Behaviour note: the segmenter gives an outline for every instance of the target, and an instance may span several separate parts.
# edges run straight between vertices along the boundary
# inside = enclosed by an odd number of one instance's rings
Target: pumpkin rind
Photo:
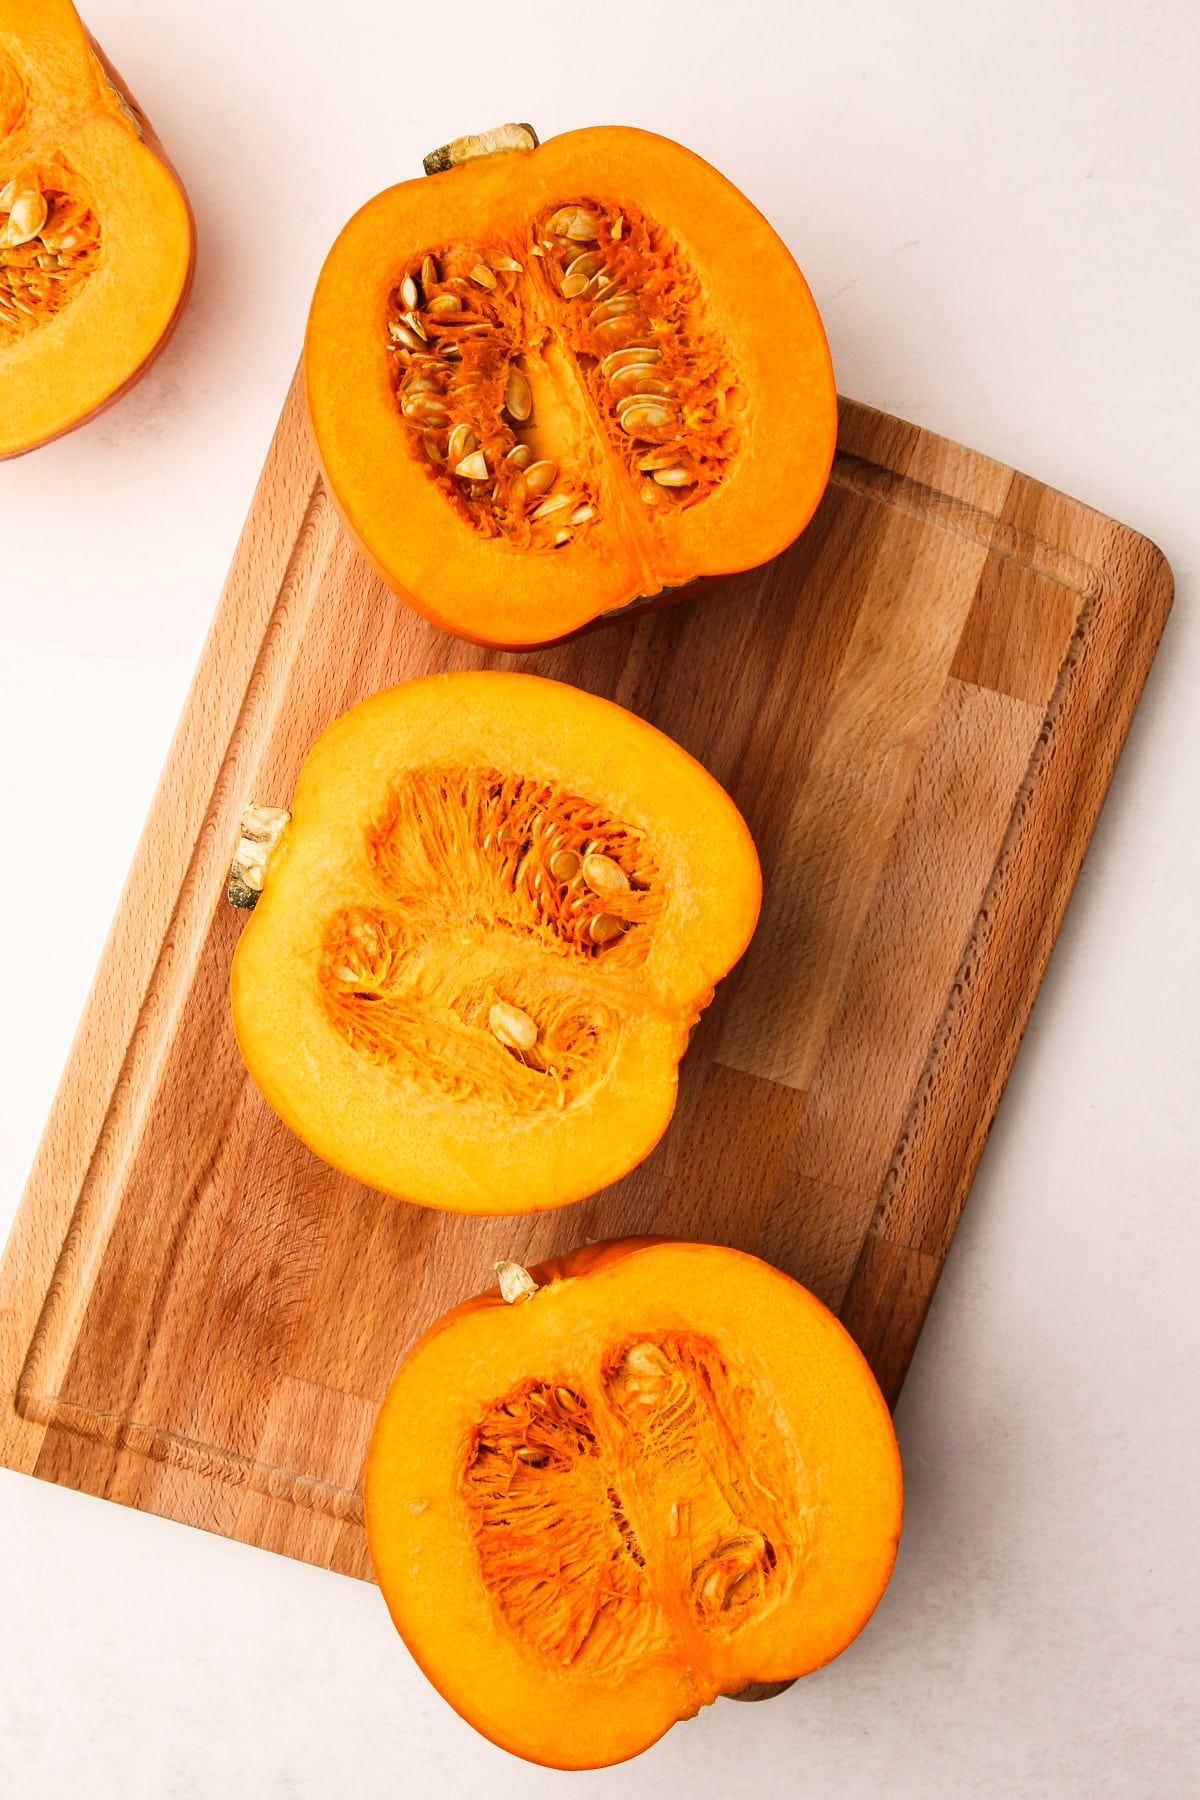
[[[16,0],[0,0],[0,190],[29,187],[64,196],[55,211],[75,203],[93,221],[98,247],[94,260],[75,267],[50,214],[46,238],[0,252],[0,263],[18,263],[19,301],[0,278],[0,457],[22,454],[85,422],[121,397],[163,349],[186,303],[193,272],[194,228],[186,197],[149,125],[103,54],[88,36],[68,0],[45,0],[35,8]],[[7,210],[0,206],[0,237]]]
[[[589,1247],[532,1271],[540,1286],[529,1299],[507,1306],[495,1289],[445,1314],[406,1356],[385,1397],[369,1447],[364,1488],[367,1537],[379,1586],[410,1652],[451,1705],[494,1742],[527,1759],[566,1769],[604,1766],[636,1754],[719,1694],[800,1677],[839,1654],[867,1621],[888,1581],[899,1536],[903,1495],[899,1459],[888,1410],[857,1346],[814,1296],[756,1258],[715,1246],[637,1239]],[[476,1499],[480,1472],[509,1505],[482,1523]],[[613,1519],[622,1528],[596,1573],[587,1557]],[[687,1388],[690,1354],[706,1362],[711,1375]],[[578,1469],[590,1481],[584,1506],[570,1483]],[[650,1376],[640,1385],[635,1360],[648,1344]],[[660,1394],[652,1391],[658,1346],[666,1369]],[[744,1594],[738,1557],[759,1571]],[[518,1533],[505,1551],[505,1516]]]
[[[239,942],[231,978],[234,1029],[247,1067],[274,1110],[324,1159],[375,1188],[452,1211],[514,1213],[568,1204],[620,1178],[652,1149],[670,1120],[687,1035],[718,981],[744,950],[757,916],[762,884],[752,841],[729,797],[693,759],[652,727],[604,699],[531,676],[492,672],[431,676],[373,696],[330,726],[309,752],[257,903]],[[537,1047],[528,1053],[506,1025],[502,1007],[534,1022]]]
[[[478,642],[521,647],[554,641],[638,600],[766,561],[789,544],[811,517],[828,477],[836,429],[836,402],[827,346],[811,294],[789,252],[751,203],[698,157],[651,132],[609,127],[566,133],[529,152],[487,158],[389,189],[365,205],[346,226],[322,268],[310,313],[303,364],[310,419],[327,485],[353,538],[385,582],[437,625]],[[423,349],[391,305],[408,267],[448,243],[495,248],[498,285],[522,312],[520,362],[539,378],[549,423],[575,459],[562,491],[573,485],[595,515],[560,548],[530,550],[475,530],[448,499],[455,482],[430,464],[401,410],[389,328]],[[534,229],[574,195],[600,196],[620,228],[621,206],[637,208],[679,262],[704,343],[726,360],[736,396],[729,460],[719,481],[698,503],[644,478],[661,505],[645,506],[618,454],[626,443],[614,418],[601,426],[593,362],[568,348],[573,320]],[[487,480],[503,472],[494,458]]]

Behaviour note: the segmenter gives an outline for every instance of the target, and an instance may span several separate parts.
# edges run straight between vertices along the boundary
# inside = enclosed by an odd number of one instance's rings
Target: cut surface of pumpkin
[[[734,804],[706,771],[663,734],[612,703],[537,676],[485,672],[430,676],[375,695],[329,726],[305,759],[288,817],[277,809],[256,809],[243,828],[230,896],[257,902],[232,964],[233,1024],[247,1067],[273,1108],[322,1158],[371,1185],[423,1204],[466,1212],[517,1213],[564,1205],[618,1180],[653,1148],[674,1110],[678,1063],[702,1007],[750,940],[762,886],[754,846]]]
[[[193,227],[185,195],[148,124],[67,0],[0,0],[0,457],[17,455],[72,429],[116,399],[140,376],[166,340],[185,305],[193,267]]]
[[[382,1405],[368,1453],[365,1486],[367,1539],[380,1588],[409,1650],[449,1703],[494,1742],[530,1760],[568,1769],[600,1766],[632,1756],[719,1695],[800,1677],[835,1657],[866,1623],[888,1581],[899,1537],[902,1503],[899,1457],[888,1410],[861,1353],[836,1319],[806,1290],[760,1260],[725,1247],[635,1238],[586,1248],[528,1272],[527,1281],[484,1294],[444,1315],[405,1358]]]
[[[829,354],[814,301],[789,251],[747,199],[703,161],[669,140],[638,130],[608,127],[568,133],[536,148],[504,148],[381,193],[350,220],[324,264],[310,312],[304,363],[309,415],[327,484],[352,535],[385,582],[438,625],[481,643],[530,646],[557,639],[644,597],[767,561],[802,531],[822,494],[832,460],[837,414]]]

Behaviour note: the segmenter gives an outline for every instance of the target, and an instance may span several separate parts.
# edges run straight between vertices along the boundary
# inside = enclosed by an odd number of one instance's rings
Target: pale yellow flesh
[[[728,797],[697,763],[654,729],[610,703],[530,676],[484,673],[426,678],[376,696],[331,726],[309,753],[292,801],[292,820],[268,866],[264,893],[240,940],[232,972],[233,1019],[243,1057],[271,1106],[321,1157],[365,1182],[419,1203],[460,1211],[512,1213],[566,1204],[617,1180],[648,1153],[667,1125],[674,1105],[678,1064],[696,1016],[748,940],[757,914],[761,877],[750,836]],[[338,903],[371,891],[363,831],[405,769],[438,762],[507,767],[591,797],[652,838],[669,897],[606,1075],[565,1110],[514,1119],[414,1088],[388,1069],[367,1063],[331,1029],[316,976],[324,922]]]
[[[657,1243],[631,1250],[591,1274],[553,1282],[516,1306],[471,1302],[436,1325],[403,1363],[380,1413],[368,1461],[366,1496],[368,1539],[381,1588],[409,1649],[442,1693],[485,1735],[525,1758],[563,1768],[597,1766],[632,1756],[720,1693],[803,1675],[837,1655],[864,1625],[886,1584],[898,1542],[901,1512],[900,1464],[887,1408],[857,1348],[836,1320],[808,1292],[753,1257],[702,1245]],[[460,1487],[465,1447],[484,1408],[528,1377],[595,1392],[601,1359],[616,1338],[680,1330],[704,1332],[736,1362],[752,1367],[773,1401],[798,1453],[809,1538],[806,1571],[786,1604],[713,1649],[709,1667],[698,1668],[677,1655],[660,1655],[605,1678],[539,1667],[503,1623],[479,1576],[477,1551]]]

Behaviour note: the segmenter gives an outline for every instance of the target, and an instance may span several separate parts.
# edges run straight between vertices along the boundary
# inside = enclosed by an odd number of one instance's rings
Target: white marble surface
[[[349,211],[454,132],[527,116],[546,134],[602,119],[649,125],[696,147],[759,202],[798,254],[824,310],[842,390],[1007,460],[1148,532],[1172,558],[1179,590],[1173,615],[898,1410],[910,1494],[905,1538],[892,1587],[863,1638],[835,1665],[765,1707],[720,1704],[626,1768],[574,1778],[526,1768],[473,1735],[420,1678],[370,1587],[0,1471],[0,1793],[13,1799],[266,1800],[590,1793],[912,1800],[1184,1800],[1200,1791],[1196,1743],[1198,1055],[1197,566],[1200,532],[1196,87],[1200,38],[1192,0],[1010,0],[999,5],[727,3],[391,6],[380,0],[90,0],[88,21],[159,127],[188,184],[200,225],[200,263],[191,309],[168,353],[133,395],[87,430],[0,471],[0,757],[4,1024],[0,1049],[0,1231],[13,1211],[297,353],[309,294],[322,255]]]

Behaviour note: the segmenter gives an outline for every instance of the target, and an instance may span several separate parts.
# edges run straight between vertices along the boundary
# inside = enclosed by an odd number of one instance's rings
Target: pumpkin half
[[[193,226],[185,195],[149,125],[67,0],[0,0],[0,457],[15,456],[74,428],[117,399],[143,373],[169,336],[187,299],[193,268]]]
[[[901,1467],[888,1409],[860,1352],[838,1321],[807,1290],[758,1259],[730,1249],[649,1238],[592,1246],[527,1273],[501,1263],[502,1287],[459,1306],[434,1325],[402,1362],[379,1413],[365,1465],[366,1530],[376,1577],[409,1651],[450,1704],[495,1743],[533,1761],[567,1769],[601,1766],[633,1756],[719,1695],[802,1676],[836,1656],[864,1626],[889,1580],[901,1526]]]
[[[439,173],[387,189],[362,208],[340,234],[320,274],[309,318],[303,362],[309,414],[326,483],[353,537],[386,584],[441,627],[482,644],[529,647],[568,636],[601,615],[662,591],[760,564],[784,549],[809,521],[829,476],[836,430],[835,389],[825,336],[810,291],[786,246],[746,198],[706,163],[674,142],[640,130],[610,127],[573,131],[540,145],[529,127],[507,127],[426,159]]]
[[[319,737],[301,769],[290,811],[246,826],[230,897],[261,896],[239,942],[232,970],[233,1025],[247,1067],[270,1105],[321,1158],[372,1186],[424,1205],[465,1212],[509,1214],[559,1206],[591,1194],[627,1173],[657,1143],[674,1109],[678,1063],[699,1013],[751,937],[762,891],[756,851],[734,804],[706,771],[662,733],[610,702],[535,676],[481,672],[429,676],[381,693],[352,709]]]

